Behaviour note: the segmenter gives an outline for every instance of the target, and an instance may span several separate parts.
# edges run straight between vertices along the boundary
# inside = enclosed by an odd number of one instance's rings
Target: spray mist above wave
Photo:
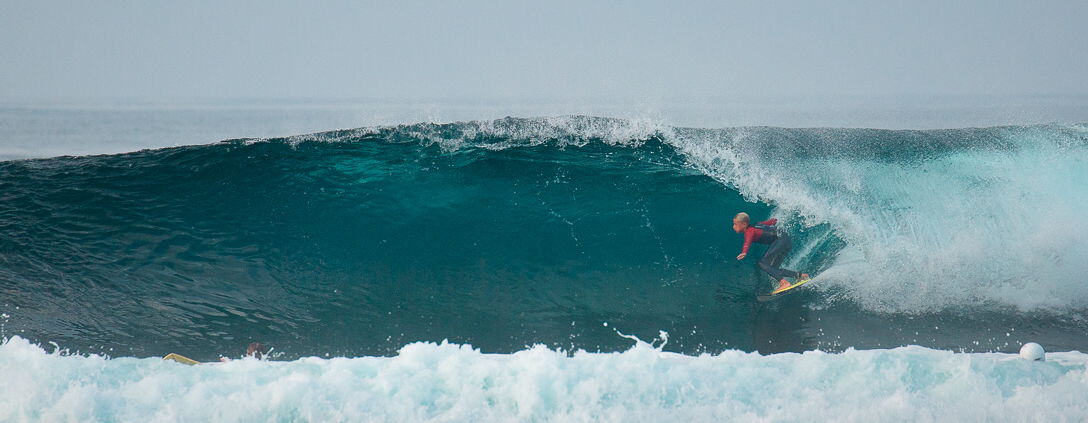
[[[829,129],[744,128],[716,131],[678,131],[678,148],[709,175],[735,188],[752,201],[767,201],[777,207],[775,215],[799,218],[800,226],[830,225],[834,234],[848,243],[820,279],[823,287],[874,311],[927,312],[960,307],[1011,307],[1021,310],[1077,311],[1088,307],[1088,288],[1081,283],[1088,270],[1088,222],[1083,220],[1083,210],[1088,209],[1088,127],[1049,125],[1044,126],[922,131],[898,131]]]
[[[490,121],[474,121],[439,124],[435,123],[371,127],[296,136],[281,139],[296,145],[305,142],[356,142],[364,140],[382,140],[388,142],[418,142],[427,145],[438,145],[445,151],[476,147],[494,150],[517,147],[534,146],[550,143],[563,147],[570,146],[580,147],[592,142],[602,142],[609,145],[638,146],[648,139],[660,137],[672,131],[670,127],[645,120],[637,121],[609,118],[581,116],[559,116],[538,118],[515,118],[511,117]]]

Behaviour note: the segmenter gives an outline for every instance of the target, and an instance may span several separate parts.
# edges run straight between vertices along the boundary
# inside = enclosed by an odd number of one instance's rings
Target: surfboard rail
[[[176,362],[188,365],[194,365],[201,364],[201,362],[185,357],[175,353],[171,353],[163,358],[164,361],[169,360],[176,361]]]
[[[784,296],[793,292],[794,288],[804,285],[812,280],[811,277],[796,282],[785,288],[775,290],[771,294],[758,296],[757,299],[758,302],[764,302],[769,301],[778,297]]]

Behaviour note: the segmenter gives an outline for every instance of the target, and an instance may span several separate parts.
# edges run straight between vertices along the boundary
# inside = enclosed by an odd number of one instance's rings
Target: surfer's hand
[[[737,256],[737,260],[741,260],[746,257],[746,253],[741,253],[741,254]]]

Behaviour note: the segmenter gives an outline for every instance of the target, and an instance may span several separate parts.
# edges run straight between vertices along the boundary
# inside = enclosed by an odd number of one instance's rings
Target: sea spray
[[[697,167],[754,201],[766,201],[777,207],[774,214],[801,229],[828,227],[846,244],[818,282],[870,310],[916,313],[1000,305],[1027,311],[1041,310],[1070,311],[1088,308],[1088,288],[1075,282],[1086,273],[1088,229],[1078,211],[1088,208],[1088,198],[1080,193],[1088,183],[1088,129],[1079,125],[1044,126],[922,131],[748,128],[718,131],[678,131],[676,144]],[[819,264],[802,258],[800,265]]]
[[[709,421],[822,420],[909,421],[948,419],[958,421],[997,421],[1076,420],[1088,411],[1088,357],[1080,353],[1051,353],[1047,362],[1028,362],[1010,354],[962,354],[916,347],[863,351],[850,349],[834,355],[817,351],[767,355],[730,350],[714,355],[687,356],[666,352],[638,340],[625,351],[612,353],[564,352],[537,346],[509,354],[485,354],[470,346],[447,343],[412,343],[391,357],[323,358],[310,357],[284,362],[248,359],[190,366],[159,359],[50,354],[16,336],[0,347],[0,421],[84,420],[107,421],[237,421],[262,420],[351,421]]]

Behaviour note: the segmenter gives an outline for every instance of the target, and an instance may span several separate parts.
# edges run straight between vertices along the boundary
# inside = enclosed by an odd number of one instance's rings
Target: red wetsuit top
[[[763,243],[769,244],[773,239],[766,240],[766,242],[760,242],[764,232],[763,230],[752,225],[750,225],[744,230],[745,241],[741,252],[745,254],[747,253],[752,242]],[[777,224],[777,219],[773,218],[766,221],[757,223],[760,225],[771,226]]]

